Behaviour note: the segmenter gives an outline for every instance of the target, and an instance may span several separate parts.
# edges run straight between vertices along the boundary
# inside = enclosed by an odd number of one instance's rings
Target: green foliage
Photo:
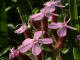
[[[3,48],[7,46],[8,44],[8,40],[7,27],[7,22],[6,17],[5,6],[5,2],[6,1],[2,0],[0,2],[1,9],[0,7],[0,35],[1,33],[0,40],[0,48]]]
[[[80,60],[80,53],[78,49],[77,48],[73,48],[73,52],[74,58],[76,60]]]

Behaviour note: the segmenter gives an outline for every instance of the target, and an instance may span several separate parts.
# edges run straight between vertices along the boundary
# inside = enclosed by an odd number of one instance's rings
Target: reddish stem
[[[56,45],[56,48],[58,48],[62,49],[64,46],[66,42],[65,37],[60,37],[59,36],[58,41]]]
[[[53,34],[56,39],[56,41],[58,37],[56,29],[51,29],[52,34]],[[56,16],[52,15],[52,23],[57,22],[57,17]]]
[[[39,21],[35,21],[31,19],[30,18],[30,22],[37,31],[40,30],[41,30],[41,22]]]
[[[48,29],[48,18],[46,17],[44,17],[41,22],[41,27],[42,31],[44,31],[43,37],[46,38],[44,37],[48,37],[48,33],[47,35]]]
[[[57,17],[53,15],[52,16],[52,23],[57,22]]]
[[[25,32],[24,33],[25,38],[32,38],[32,34],[30,30],[30,28],[27,28]]]
[[[19,60],[32,60],[30,57],[23,53],[19,53]]]

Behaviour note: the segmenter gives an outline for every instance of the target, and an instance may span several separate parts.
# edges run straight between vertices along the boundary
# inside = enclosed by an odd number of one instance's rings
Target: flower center
[[[38,42],[37,38],[36,40],[35,38],[33,42],[35,43]]]
[[[68,25],[65,23],[62,24],[64,28],[65,27]]]

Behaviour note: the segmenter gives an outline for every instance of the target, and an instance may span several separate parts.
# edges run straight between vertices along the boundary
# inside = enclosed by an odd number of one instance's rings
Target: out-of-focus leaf
[[[51,60],[51,57],[49,57],[45,60]]]
[[[8,24],[8,27],[12,27],[10,28],[15,29],[15,26],[12,24]]]
[[[7,37],[8,39],[7,35],[8,37],[7,32],[7,23],[6,18],[5,5],[5,0],[0,0],[0,36],[1,34],[0,39],[0,51],[3,47],[4,48],[8,46],[8,40]]]
[[[53,51],[48,47],[43,45],[40,45],[42,50],[44,50],[48,52],[49,52]]]
[[[32,13],[34,13],[34,14],[39,12],[39,10],[40,9],[37,8],[33,9]]]
[[[66,54],[61,54],[62,58],[62,60],[74,60],[74,58],[72,52],[73,52],[71,48]]]
[[[65,54],[71,49],[67,48],[64,48],[62,51],[63,54]]]
[[[6,12],[10,10],[12,7],[7,7],[5,10]]]
[[[73,47],[73,51],[74,59],[76,60],[80,60],[80,52],[79,54],[78,49],[74,48]]]
[[[8,47],[4,49],[0,52],[0,57],[7,53],[9,51],[10,47]]]
[[[17,2],[17,0],[10,0],[13,2]]]

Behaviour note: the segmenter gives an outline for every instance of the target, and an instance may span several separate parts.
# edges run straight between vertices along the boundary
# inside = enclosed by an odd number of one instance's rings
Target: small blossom
[[[52,23],[48,25],[48,28],[52,29],[56,29],[59,28],[58,33],[57,31],[58,35],[58,36],[62,37],[66,36],[67,28],[74,30],[75,30],[77,29],[66,24],[70,21],[70,19],[66,22],[65,23],[65,18],[63,24],[62,22],[58,23]]]
[[[53,42],[52,39],[48,38],[39,39],[39,38],[42,34],[42,31],[38,31],[34,33],[34,35],[33,39],[27,38],[29,39],[26,39],[23,41],[21,46],[17,48],[21,51],[20,52],[24,53],[28,51],[28,50],[32,48],[32,54],[35,55],[39,55],[41,51],[41,49],[39,43],[46,44],[51,44]]]
[[[19,51],[17,49],[16,51],[14,47],[13,47],[10,52],[11,52],[9,55],[9,60],[12,60],[19,55]]]
[[[35,21],[41,20],[42,18],[46,16],[48,18],[49,18],[53,15],[58,16],[60,15],[53,13],[55,10],[55,8],[47,7],[45,7],[41,9],[40,12],[41,13],[34,14],[29,18],[32,19]]]
[[[80,40],[80,35],[77,35],[77,39]]]
[[[35,21],[41,20],[44,16],[48,17],[49,19],[52,15],[56,16],[60,16],[57,14],[53,13],[55,10],[56,5],[58,7],[65,7],[65,6],[58,4],[62,1],[61,0],[58,0],[54,1],[49,1],[45,3],[44,4],[45,7],[40,10],[40,13],[34,14],[29,18],[32,19]]]
[[[23,25],[18,29],[14,31],[15,33],[20,34],[24,32],[25,32],[26,28],[27,28],[25,24]]]

